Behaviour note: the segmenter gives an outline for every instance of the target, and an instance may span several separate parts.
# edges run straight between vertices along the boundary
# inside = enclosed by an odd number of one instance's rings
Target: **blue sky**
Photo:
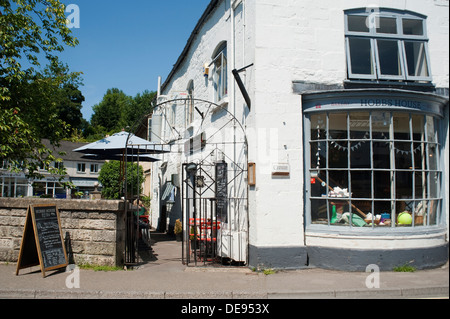
[[[69,65],[71,71],[82,71],[84,85],[81,89],[86,100],[83,104],[82,114],[85,119],[90,120],[93,106],[101,101],[108,88],[118,88],[122,90],[128,95],[133,96],[146,90],[156,91],[158,76],[165,80],[182,51],[191,33],[211,0],[132,0],[126,1],[120,0],[64,0],[65,5],[74,4],[78,5],[80,12],[80,28],[72,28],[73,35],[79,39],[80,43],[76,48],[67,48],[61,56],[61,60]]]

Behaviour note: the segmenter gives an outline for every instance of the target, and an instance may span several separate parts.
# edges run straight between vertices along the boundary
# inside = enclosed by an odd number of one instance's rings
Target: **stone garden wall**
[[[56,205],[59,210],[62,230],[70,263],[116,266],[121,266],[124,262],[125,234],[125,220],[124,203],[120,201],[98,200],[70,200],[27,198],[0,198],[0,262],[17,262],[26,218],[27,209],[29,205]]]

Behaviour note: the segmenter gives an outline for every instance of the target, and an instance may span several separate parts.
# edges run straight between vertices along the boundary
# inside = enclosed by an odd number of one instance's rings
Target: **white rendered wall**
[[[257,165],[257,185],[250,204],[250,219],[251,223],[250,244],[258,246],[272,247],[304,245],[303,220],[304,199],[303,150],[301,96],[293,94],[292,81],[301,81],[342,86],[343,82],[346,78],[346,61],[344,23],[344,10],[372,5],[414,11],[428,16],[428,31],[433,83],[438,87],[449,88],[448,23],[448,1],[416,0],[367,1],[361,0],[282,1],[272,0],[256,1],[255,80],[255,103],[251,116],[257,131],[266,130],[272,138],[277,135],[274,141],[259,139],[250,142],[249,161],[266,162],[260,155],[262,149],[270,144],[268,156],[272,155],[271,162],[289,163],[291,171],[289,178],[273,178],[268,171],[264,171],[265,165]],[[447,151],[445,172],[449,172]],[[449,186],[447,173],[446,178],[446,188],[448,193]]]
[[[300,81],[341,86],[346,78],[346,60],[344,26],[344,10],[372,5],[414,11],[428,16],[427,22],[433,83],[440,88],[449,88],[448,0],[392,0],[388,1],[366,0],[323,0],[319,1],[305,0],[290,1],[268,0],[244,0],[233,13],[230,7],[230,0],[225,0],[216,10],[199,32],[184,62],[178,69],[172,80],[162,94],[170,96],[178,92],[186,92],[189,81],[193,79],[195,86],[195,98],[214,100],[211,79],[205,79],[202,72],[203,65],[210,62],[215,48],[222,41],[228,41],[228,67],[229,99],[228,110],[236,116],[245,128],[249,144],[248,161],[256,163],[256,187],[249,187],[249,244],[258,247],[305,247],[304,220],[304,189],[303,120],[301,96],[293,93],[293,81]],[[239,69],[251,63],[255,64],[241,74],[252,101],[251,112],[247,109],[231,74],[233,68]],[[183,154],[165,155],[168,165],[164,175],[159,170],[155,170],[154,179],[160,178],[163,184],[173,173],[180,173],[180,163],[187,161]],[[290,177],[272,177],[272,164],[290,164]],[[445,172],[449,171],[449,153],[445,151]],[[182,123],[177,122],[179,133],[186,134]],[[319,236],[310,239],[310,244],[318,245]],[[445,189],[448,194],[449,181],[447,172]],[[199,119],[197,112],[194,126],[198,125]],[[448,130],[445,147],[448,151]],[[449,211],[448,200],[445,210]],[[346,243],[351,246],[350,238]]]

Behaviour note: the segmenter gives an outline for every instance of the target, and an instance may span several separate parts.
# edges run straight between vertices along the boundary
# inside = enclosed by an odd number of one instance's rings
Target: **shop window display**
[[[362,112],[325,112],[308,115],[310,123],[310,173],[309,203],[310,213],[309,224],[318,224],[332,226],[378,228],[391,228],[432,226],[438,224],[441,201],[440,186],[442,173],[439,168],[439,144],[437,132],[439,121],[436,117],[406,112],[377,111]]]

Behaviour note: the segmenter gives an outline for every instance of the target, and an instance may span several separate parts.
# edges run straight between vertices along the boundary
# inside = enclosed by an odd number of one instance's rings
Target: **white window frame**
[[[211,63],[214,67],[212,75],[213,75],[214,99],[215,102],[218,103],[222,102],[228,95],[228,77],[227,48],[227,42],[222,42],[218,47],[213,56],[213,60]],[[216,62],[221,59],[219,68],[216,66]]]
[[[84,163],[77,163],[77,173],[84,174],[86,173],[86,164]],[[80,170],[80,168],[83,168],[83,170]]]
[[[345,10],[345,25],[346,51],[348,75],[349,80],[378,80],[411,81],[431,82],[432,80],[429,51],[428,47],[427,26],[426,22],[427,17],[413,12],[381,8],[375,13],[371,13],[366,9]],[[372,66],[374,67],[373,74],[360,74],[352,72],[352,60],[350,48],[350,39],[370,39]],[[378,40],[396,40],[398,45],[399,59],[401,70],[401,75],[397,75],[381,74],[381,68]],[[375,19],[389,18],[396,19],[396,33],[377,33],[377,23],[368,23],[368,32],[362,31],[350,31],[348,20],[349,16],[360,16],[369,19],[369,14],[375,14]],[[423,44],[424,52],[426,56],[424,62],[426,63],[428,76],[414,75],[409,75],[408,64],[405,45],[406,42],[418,42]],[[412,35],[404,34],[403,25],[403,20],[418,20],[422,22],[423,31],[423,35]]]
[[[98,174],[99,172],[99,164],[95,163],[91,163],[90,166],[90,173],[93,174]]]
[[[185,110],[185,125],[186,129],[188,127],[193,123],[195,114],[194,113],[194,103],[193,98],[194,100],[194,81],[190,80],[187,87],[188,100],[187,102],[188,106]]]

